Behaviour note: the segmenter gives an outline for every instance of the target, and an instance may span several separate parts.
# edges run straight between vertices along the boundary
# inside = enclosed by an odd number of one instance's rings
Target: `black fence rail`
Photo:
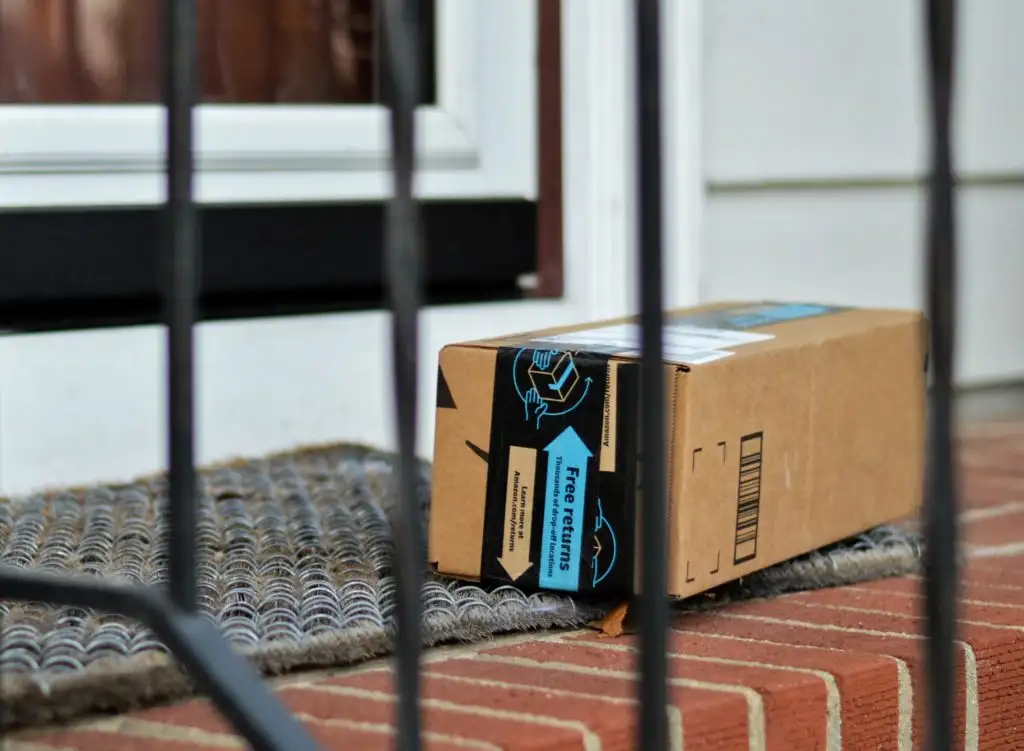
[[[193,183],[192,111],[196,100],[196,0],[165,0],[166,42],[164,98],[167,122],[167,193],[163,247],[168,354],[170,581],[168,591],[114,585],[93,579],[62,578],[0,565],[0,599],[39,601],[122,614],[151,627],[246,741],[260,751],[300,751],[318,748],[301,724],[276,699],[253,668],[226,645],[215,626],[197,614],[196,591],[193,330],[196,319],[198,248]],[[953,706],[953,647],[957,598],[955,461],[953,454],[953,358],[955,315],[955,209],[950,140],[955,0],[922,0],[927,25],[932,151],[926,260],[933,374],[930,396],[929,474],[925,501],[929,750],[950,749]],[[414,112],[419,99],[417,0],[382,0],[384,88],[391,115],[394,190],[386,218],[387,269],[393,325],[394,381],[398,425],[400,516],[395,530],[399,600],[397,619],[398,748],[411,751],[420,749],[420,585],[424,575],[424,556],[415,486],[417,323],[421,289],[421,231],[412,185],[415,147]],[[635,0],[638,137],[639,255],[642,343],[642,435],[645,486],[642,520],[638,745],[650,751],[667,748],[666,643],[670,612],[666,591],[666,467],[661,356],[662,292],[662,197],[660,0]]]

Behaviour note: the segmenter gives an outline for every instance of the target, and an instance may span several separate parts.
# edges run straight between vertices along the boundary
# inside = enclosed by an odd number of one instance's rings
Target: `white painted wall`
[[[765,5],[738,0],[716,0],[704,4],[704,159],[709,190],[704,221],[702,298],[771,297],[876,305],[915,306],[922,305],[925,204],[920,179],[927,167],[923,27],[918,0],[793,0]],[[957,96],[956,164],[967,186],[959,192],[959,239],[961,248],[959,375],[965,385],[1024,376],[1024,94],[1024,49],[1017,34],[1024,25],[1024,5],[1017,0],[960,3]]]
[[[448,342],[627,313],[633,306],[632,110],[630,34],[631,4],[622,0],[564,0],[564,148],[566,293],[564,300],[447,307],[427,311],[423,317],[420,402],[421,454],[430,455],[437,351]],[[200,461],[286,448],[296,444],[344,439],[392,446],[391,383],[387,315],[376,312],[204,324],[198,330],[198,446]],[[0,492],[19,492],[47,485],[122,478],[164,466],[163,334],[155,327],[0,338]],[[673,306],[694,303],[697,287],[697,236],[701,215],[699,125],[700,7],[690,3],[667,3],[666,12],[668,150],[674,168],[667,177],[667,235],[687,251],[669,254],[666,297]]]

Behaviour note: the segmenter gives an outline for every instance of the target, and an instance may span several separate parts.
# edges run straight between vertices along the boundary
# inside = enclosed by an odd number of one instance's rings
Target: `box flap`
[[[488,348],[445,346],[439,357],[430,533],[428,559],[444,572],[471,578],[479,578],[486,502],[492,416],[492,393],[497,352]]]

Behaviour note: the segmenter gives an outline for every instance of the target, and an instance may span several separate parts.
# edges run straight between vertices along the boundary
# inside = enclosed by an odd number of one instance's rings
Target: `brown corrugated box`
[[[920,312],[777,303],[730,303],[669,312],[664,332],[669,436],[669,592],[686,597],[914,512],[922,497],[925,417],[926,325]],[[428,559],[438,573],[535,589],[630,594],[636,582],[636,512],[641,505],[637,327],[626,319],[446,346],[440,356]]]

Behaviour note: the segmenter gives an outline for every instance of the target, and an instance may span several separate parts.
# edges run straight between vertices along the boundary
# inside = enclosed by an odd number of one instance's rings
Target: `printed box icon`
[[[567,352],[545,350],[534,351],[533,360],[528,371],[531,382],[538,395],[543,401],[559,403],[566,401],[572,393],[580,378],[571,354]]]

